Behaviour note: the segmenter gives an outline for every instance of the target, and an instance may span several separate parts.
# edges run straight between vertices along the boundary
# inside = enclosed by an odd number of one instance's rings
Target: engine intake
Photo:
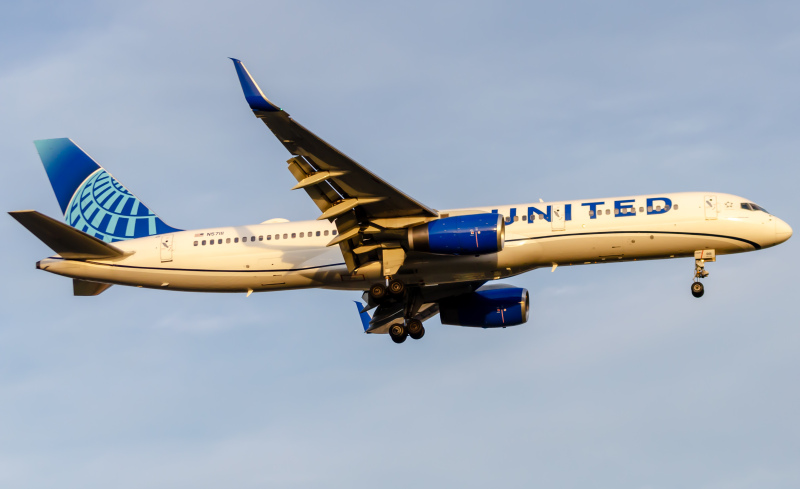
[[[412,228],[408,231],[408,242],[410,250],[441,254],[460,255],[474,255],[495,253],[503,250],[505,235],[505,226],[503,217],[499,214],[487,213],[443,218]]]
[[[481,288],[471,293],[445,299],[439,302],[441,324],[489,328],[513,326],[527,322],[529,315],[529,294],[527,289],[502,285]]]

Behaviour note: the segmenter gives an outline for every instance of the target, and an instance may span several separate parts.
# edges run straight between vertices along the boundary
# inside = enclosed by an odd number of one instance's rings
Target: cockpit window
[[[742,203],[741,206],[742,209],[757,211],[762,211],[769,214],[769,212],[765,209],[753,203]]]

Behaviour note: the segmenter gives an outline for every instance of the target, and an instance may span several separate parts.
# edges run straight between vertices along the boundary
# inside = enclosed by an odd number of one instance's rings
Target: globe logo
[[[69,225],[107,242],[111,242],[155,235],[157,217],[132,194],[102,168],[94,172],[80,185],[70,201],[65,217]]]

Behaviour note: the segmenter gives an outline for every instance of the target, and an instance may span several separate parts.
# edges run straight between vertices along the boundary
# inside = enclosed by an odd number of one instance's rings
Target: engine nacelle
[[[479,289],[471,293],[445,299],[439,302],[441,324],[489,328],[513,326],[527,322],[529,315],[529,295],[527,289],[508,286],[492,286]]]
[[[412,228],[408,231],[408,242],[410,250],[441,254],[460,255],[474,255],[494,253],[503,250],[505,235],[505,226],[503,217],[499,214],[487,213],[443,218]]]

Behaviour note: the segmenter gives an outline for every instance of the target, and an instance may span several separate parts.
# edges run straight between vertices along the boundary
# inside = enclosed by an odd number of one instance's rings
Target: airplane
[[[704,295],[705,263],[716,261],[716,256],[764,249],[787,241],[793,233],[790,225],[744,197],[718,192],[686,192],[438,210],[428,207],[397,189],[303,127],[265,96],[241,61],[231,57],[248,106],[291,154],[287,168],[298,183],[291,188],[304,190],[321,212],[315,220],[292,222],[281,218],[250,225],[184,230],[166,224],[69,138],[34,141],[65,219],[65,223],[29,209],[9,214],[57,254],[36,262],[37,269],[72,278],[75,296],[96,296],[115,284],[166,290],[245,293],[292,289],[319,288],[362,292],[362,302],[355,301],[365,333],[388,334],[395,343],[424,337],[423,322],[438,314],[443,325],[492,328],[520,325],[529,320],[529,294],[526,289],[496,282],[539,268],[688,257],[696,259],[691,291],[695,298]]]

